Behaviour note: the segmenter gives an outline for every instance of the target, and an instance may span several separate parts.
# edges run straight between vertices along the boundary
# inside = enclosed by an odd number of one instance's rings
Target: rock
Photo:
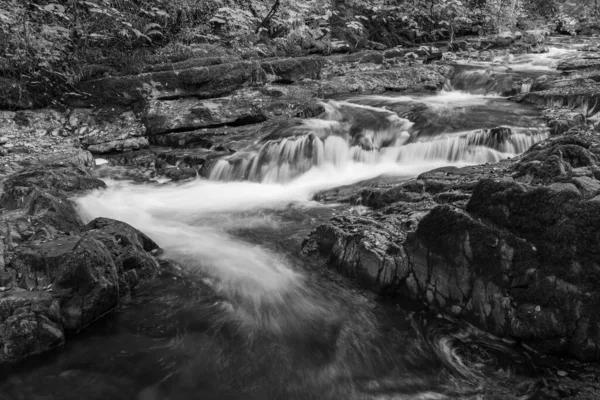
[[[329,77],[318,82],[307,83],[304,87],[310,90],[314,90],[320,96],[324,96],[343,93],[359,92],[370,93],[377,93],[387,91],[394,91],[417,90],[421,89],[430,90],[436,90],[442,88],[446,81],[446,77],[452,72],[452,68],[448,66],[438,65],[428,67],[421,65],[412,65],[389,69],[383,69],[359,72],[350,72],[343,76]]]
[[[223,126],[237,126],[263,122],[267,118],[254,103],[243,101],[236,101],[232,99],[218,99],[201,101],[194,99],[187,98],[170,101],[149,101],[145,109],[142,118],[147,129],[149,135],[161,134],[180,131],[187,131],[204,128]]]
[[[87,147],[90,152],[97,154],[103,154],[115,152],[125,152],[135,150],[146,149],[149,145],[149,140],[145,137],[141,137],[137,138],[133,138],[121,140],[117,140],[103,143],[99,144],[91,145]]]
[[[587,116],[591,116],[600,111],[599,92],[600,84],[595,83],[565,88],[557,88],[548,90],[526,93],[516,96],[514,100],[545,107],[565,107],[579,112]]]
[[[454,51],[466,51],[468,48],[468,42],[459,40],[460,41],[456,41],[449,43],[449,50]]]
[[[39,161],[44,165],[51,166],[71,166],[83,168],[90,168],[95,166],[94,158],[90,152],[82,150],[83,149],[70,148],[56,155],[47,157]]]
[[[261,68],[266,72],[267,77],[274,76],[273,82],[288,83],[292,83],[297,82],[303,79],[321,79],[321,71],[326,61],[321,57],[312,56],[314,57],[305,57],[269,60],[265,60],[261,62]]]
[[[328,257],[331,263],[336,266],[343,274],[360,282],[367,287],[380,292],[393,291],[408,277],[409,267],[407,256],[402,247],[395,244],[404,240],[404,233],[398,229],[394,229],[393,225],[379,224],[371,220],[354,217],[347,217],[338,220],[334,219],[331,224],[318,227],[303,245],[306,250],[309,246],[313,246],[322,254]]]
[[[575,32],[580,36],[596,36],[600,35],[600,27],[599,25],[595,23],[585,22],[586,23],[581,23],[576,25],[575,28]]]
[[[64,332],[62,326],[58,297],[46,291],[12,291],[7,293],[0,293],[0,364],[19,360],[28,356],[39,354],[62,345],[65,339]]]
[[[213,161],[219,158],[230,154],[229,152],[225,152],[214,150],[209,150],[198,148],[194,149],[178,150],[172,150],[160,153],[156,165],[158,173],[167,177],[175,181],[198,177],[199,175],[206,176],[209,172]]]
[[[178,70],[199,67],[206,67],[215,65],[224,64],[240,61],[238,58],[231,56],[216,56],[212,57],[194,57],[183,61],[171,63],[167,63],[155,65],[149,65],[144,68],[144,72],[156,72]]]
[[[54,168],[42,167],[34,168],[15,174],[7,179],[4,184],[4,191],[0,198],[0,206],[9,209],[21,208],[29,204],[35,196],[47,193],[53,196],[60,197],[69,197],[93,189],[102,188],[106,187],[103,182],[90,176],[86,170],[73,166],[58,166]]]
[[[569,59],[559,62],[557,69],[563,71],[570,71],[577,70],[575,71],[598,70],[600,67],[600,56],[591,56],[580,57]]]
[[[576,177],[572,178],[573,182],[583,194],[584,198],[591,198],[596,196],[600,190],[600,181],[591,177],[582,176],[584,177]]]
[[[344,274],[377,292],[404,297],[421,302],[432,310],[463,319],[499,336],[508,336],[525,342],[542,352],[559,352],[585,361],[597,361],[600,353],[600,313],[595,305],[600,300],[597,238],[600,234],[599,168],[600,142],[594,134],[572,133],[540,142],[519,158],[492,165],[459,168],[449,167],[427,172],[412,180],[385,185],[372,183],[355,195],[343,189],[345,201],[375,207],[356,216],[346,213],[317,228],[303,244],[305,252],[319,252]]]
[[[6,178],[0,202],[2,208],[0,230],[0,280],[4,291],[0,291],[0,363],[13,361],[48,350],[64,343],[64,332],[77,332],[119,305],[121,299],[142,281],[156,276],[160,267],[154,255],[159,253],[158,246],[148,237],[125,223],[107,219],[97,219],[87,225],[83,224],[69,197],[93,189],[105,187],[104,183],[92,177],[80,162],[70,158],[66,160],[45,160],[40,163],[44,166],[30,168]]]
[[[106,157],[107,161],[114,166],[135,166],[147,168],[154,168],[157,157],[156,153],[150,150],[140,150],[127,153],[115,154],[110,155]]]
[[[364,51],[348,54],[331,56],[326,58],[327,61],[331,63],[338,64],[356,63],[361,64],[371,63],[378,64],[382,64],[386,58],[384,53],[377,51]]]
[[[75,109],[70,112],[67,118],[67,128],[75,134],[78,138],[83,147],[95,153],[104,153],[116,151],[125,151],[147,147],[148,143],[146,139],[142,137],[146,131],[145,127],[132,111],[124,108],[112,108],[108,109]]]
[[[521,180],[534,182],[551,182],[561,177],[566,177],[572,174],[572,170],[578,168],[595,166],[598,162],[598,155],[590,151],[592,147],[592,143],[585,138],[577,136],[562,136],[545,141],[532,146],[512,168],[514,177]]]
[[[106,246],[101,242],[89,236],[71,236],[46,242],[40,244],[34,243],[22,246],[17,253],[15,258],[7,267],[19,272],[22,279],[17,281],[20,287],[33,291],[51,287],[53,293],[58,294],[60,301],[60,308],[65,330],[76,332],[86,327],[92,322],[114,308],[118,304],[119,293],[117,268]]]
[[[147,99],[164,99],[189,96],[194,96],[198,98],[214,98],[227,95],[244,86],[254,83],[264,82],[265,74],[258,63],[252,62],[238,62],[232,63],[190,68],[172,71],[153,72],[131,76],[111,77],[83,82],[77,88],[84,94],[80,96],[70,96],[65,100],[74,107],[90,107],[102,105],[111,106],[129,106]]]

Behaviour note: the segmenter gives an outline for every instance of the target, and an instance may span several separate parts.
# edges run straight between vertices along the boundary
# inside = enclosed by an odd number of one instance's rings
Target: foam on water
[[[290,130],[283,128],[276,134],[271,133],[262,140],[259,150],[252,148],[218,160],[210,171],[210,179],[227,181],[246,180],[266,183],[287,182],[313,169],[328,166],[338,170],[351,164],[362,165],[391,165],[395,167],[427,165],[431,163],[447,163],[452,162],[466,164],[496,162],[523,152],[533,144],[548,137],[548,130],[544,128],[501,127],[438,135],[420,135],[418,130],[409,133],[414,124],[390,111],[368,105],[333,101],[325,104],[326,111],[322,116],[328,123],[317,119],[307,120],[293,126]],[[390,105],[407,102],[434,106],[429,112],[441,117],[457,112],[462,115],[466,112],[464,108],[499,97],[456,92],[443,92],[436,96],[419,97],[416,103],[413,97],[358,96],[349,100],[381,105]],[[383,119],[374,127],[373,117]]]
[[[511,55],[497,57],[493,59],[493,64],[500,64],[507,65],[513,70],[522,72],[529,71],[551,71],[556,70],[558,63],[570,54],[576,54],[577,51],[573,49],[566,49],[554,47],[550,47],[546,53],[533,54]]]
[[[434,95],[418,96],[395,96],[371,95],[355,96],[347,100],[355,103],[377,105],[411,103],[417,102],[424,103],[431,107],[444,108],[453,108],[475,106],[486,104],[491,99],[499,99],[503,97],[495,93],[476,94],[463,91],[447,90],[443,90]]]
[[[365,165],[357,162],[349,162],[339,166],[333,163],[314,168],[297,178],[285,183],[260,183],[245,181],[227,182],[196,180],[182,184],[140,185],[125,182],[107,181],[107,190],[98,190],[76,200],[81,216],[88,221],[97,217],[109,217],[129,223],[152,237],[165,251],[165,256],[211,277],[214,288],[221,293],[232,298],[241,298],[250,303],[258,305],[268,302],[280,302],[291,292],[298,291],[302,283],[302,275],[293,268],[284,257],[264,248],[240,240],[227,233],[215,215],[229,215],[231,219],[240,219],[239,214],[266,209],[280,209],[292,203],[302,203],[308,206],[319,206],[310,199],[318,191],[386,174],[393,174],[410,176],[443,165],[435,162],[406,166],[391,162]],[[229,221],[229,226],[236,223]]]

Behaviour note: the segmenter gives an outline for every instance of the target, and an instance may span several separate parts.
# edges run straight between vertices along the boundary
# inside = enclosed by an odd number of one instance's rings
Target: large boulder
[[[28,169],[9,177],[4,183],[4,191],[0,199],[0,305],[0,363],[13,361],[48,350],[64,343],[64,332],[77,332],[118,306],[122,297],[128,295],[141,281],[154,277],[160,270],[155,256],[160,249],[150,238],[125,223],[101,218],[84,225],[69,198],[93,189],[105,188],[104,182],[92,177],[86,169],[71,159],[42,161],[43,166]]]
[[[518,338],[544,352],[559,352],[586,361],[600,359],[600,290],[600,251],[597,243],[600,237],[600,144],[594,135],[582,134],[556,137],[539,143],[517,160],[507,160],[503,164],[460,168],[442,168],[390,187],[369,187],[346,200],[374,208],[360,216],[342,215],[317,228],[304,243],[304,251],[318,251],[343,273],[377,292],[400,296],[421,302],[429,308],[470,322],[497,335]]]
[[[553,184],[548,187],[532,187],[508,180],[482,180],[475,189],[465,212],[448,206],[441,206],[435,209],[422,220],[417,231],[407,242],[408,252],[413,260],[413,267],[424,279],[417,292],[430,306],[468,319],[488,330],[500,335],[507,335],[526,340],[544,350],[563,351],[584,360],[597,360],[600,355],[600,314],[596,306],[600,298],[598,287],[600,276],[597,266],[600,255],[596,241],[600,234],[600,208],[597,202],[584,200],[579,190],[573,184]]]

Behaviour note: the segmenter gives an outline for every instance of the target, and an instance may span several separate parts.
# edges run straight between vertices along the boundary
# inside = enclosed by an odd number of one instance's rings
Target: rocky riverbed
[[[0,363],[9,363],[62,346],[66,339],[126,303],[139,284],[177,270],[173,261],[161,260],[159,244],[129,224],[108,218],[95,218],[86,224],[71,199],[107,186],[98,178],[123,179],[146,183],[160,178],[184,182],[200,178],[266,179],[270,176],[255,169],[271,168],[279,157],[317,156],[315,142],[291,149],[285,139],[349,128],[351,136],[364,158],[388,145],[389,138],[366,133],[364,125],[378,132],[409,129],[410,123],[423,127],[420,134],[446,132],[452,118],[433,124],[424,123],[434,108],[379,99],[352,99],[349,95],[435,93],[453,86],[483,94],[498,92],[525,106],[519,115],[520,131],[490,122],[480,133],[457,139],[461,146],[474,147],[445,158],[451,163],[464,156],[470,165],[482,160],[502,161],[477,165],[440,167],[413,177],[405,175],[377,177],[317,193],[313,199],[324,204],[342,204],[333,219],[313,217],[320,225],[302,241],[303,254],[324,261],[371,292],[410,308],[442,314],[449,319],[464,321],[497,337],[515,339],[536,362],[550,366],[540,393],[549,398],[596,398],[598,387],[593,371],[600,356],[598,220],[600,216],[600,141],[597,137],[596,48],[586,42],[585,52],[552,53],[533,71],[520,71],[519,66],[532,63],[527,54],[547,51],[547,36],[533,32],[510,37],[454,42],[452,54],[441,46],[283,59],[238,59],[234,57],[205,57],[168,65],[151,66],[141,75],[108,77],[82,83],[77,92],[65,98],[68,109],[31,109],[26,96],[5,98],[5,105],[14,109],[1,112],[2,172],[2,267],[0,271]],[[277,165],[277,179],[305,173],[312,164],[291,169]],[[95,167],[94,156],[122,169]],[[161,398],[153,388],[141,398]],[[535,142],[524,154],[508,159],[505,154],[520,153]],[[538,112],[548,129],[535,122]],[[347,118],[343,107],[352,108],[353,117]],[[572,48],[558,40],[556,47]],[[339,328],[326,323],[328,332]]]

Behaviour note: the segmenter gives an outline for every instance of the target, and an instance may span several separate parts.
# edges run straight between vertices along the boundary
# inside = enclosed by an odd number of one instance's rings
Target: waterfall
[[[327,165],[339,170],[351,164],[362,164],[373,165],[385,163],[393,163],[401,165],[413,165],[434,161],[454,163],[477,163],[496,162],[523,152],[535,143],[548,137],[550,132],[547,128],[533,127],[526,128],[505,126],[431,136],[408,133],[413,124],[383,109],[341,102],[328,102],[323,117],[331,120],[305,120],[273,130],[260,140],[255,147],[218,160],[211,169],[209,176],[211,180],[234,181],[247,180],[257,182],[288,182],[313,168]],[[374,128],[368,113],[376,113],[376,117],[387,116]]]

